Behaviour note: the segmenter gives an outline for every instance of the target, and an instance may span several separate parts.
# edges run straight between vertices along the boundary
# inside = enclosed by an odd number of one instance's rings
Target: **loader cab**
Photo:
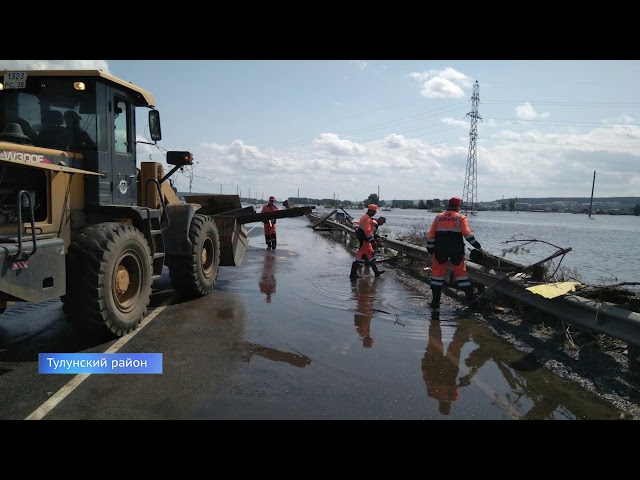
[[[149,107],[149,128],[150,140],[155,142],[161,139],[159,114],[154,108],[154,99],[150,93],[118,78],[99,70],[66,71],[62,70],[44,71],[0,72],[0,138],[8,123],[11,134],[4,137],[26,145],[59,152],[42,152],[51,163],[60,163],[70,167],[97,172],[101,175],[84,175],[84,203],[87,208],[112,206],[132,206],[137,204],[136,107]],[[21,126],[24,136],[16,132],[15,123]]]

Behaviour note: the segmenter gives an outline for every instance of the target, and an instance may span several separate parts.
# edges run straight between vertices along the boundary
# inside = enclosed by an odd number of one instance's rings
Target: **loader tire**
[[[189,230],[189,238],[192,244],[192,254],[187,256],[179,255],[167,255],[167,262],[171,280],[174,290],[183,296],[189,298],[194,298],[206,296],[213,290],[217,278],[220,262],[220,241],[218,229],[214,219],[208,215],[195,214],[191,222]]]
[[[151,250],[143,234],[133,226],[111,222],[85,227],[69,246],[67,257],[67,286],[63,309],[74,327],[86,334],[101,336],[121,337],[136,329],[147,312],[151,297],[152,279]]]

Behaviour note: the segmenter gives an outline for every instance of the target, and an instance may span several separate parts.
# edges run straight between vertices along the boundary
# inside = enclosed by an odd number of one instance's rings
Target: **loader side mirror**
[[[161,134],[160,116],[159,111],[155,110],[149,110],[149,126],[151,139],[155,142],[160,141],[162,137]]]
[[[186,151],[168,151],[166,156],[166,160],[168,164],[178,166],[193,165],[193,156],[190,152]]]

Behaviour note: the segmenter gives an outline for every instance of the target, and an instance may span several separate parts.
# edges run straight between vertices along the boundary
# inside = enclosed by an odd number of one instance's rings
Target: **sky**
[[[478,202],[517,198],[590,197],[595,172],[594,197],[640,196],[640,60],[441,60],[0,60],[0,69],[101,69],[153,93],[161,117],[162,139],[156,146],[138,144],[138,161],[164,161],[166,150],[188,150],[194,154],[194,165],[174,174],[174,185],[182,192],[235,194],[264,201],[272,194],[278,201],[291,197],[361,201],[374,192],[384,201],[444,199],[453,196],[473,198]],[[138,118],[138,140],[148,141],[147,111],[141,108]],[[476,135],[471,141],[474,83],[478,85]]]

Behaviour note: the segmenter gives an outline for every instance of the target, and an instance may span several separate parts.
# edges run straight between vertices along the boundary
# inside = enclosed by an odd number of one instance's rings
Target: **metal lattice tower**
[[[477,151],[476,147],[477,133],[477,121],[482,119],[478,112],[479,98],[479,84],[476,80],[473,86],[472,101],[472,111],[466,115],[471,118],[471,124],[469,136],[470,137],[468,155],[463,193],[463,199],[464,211],[467,213],[476,213],[477,207]]]

